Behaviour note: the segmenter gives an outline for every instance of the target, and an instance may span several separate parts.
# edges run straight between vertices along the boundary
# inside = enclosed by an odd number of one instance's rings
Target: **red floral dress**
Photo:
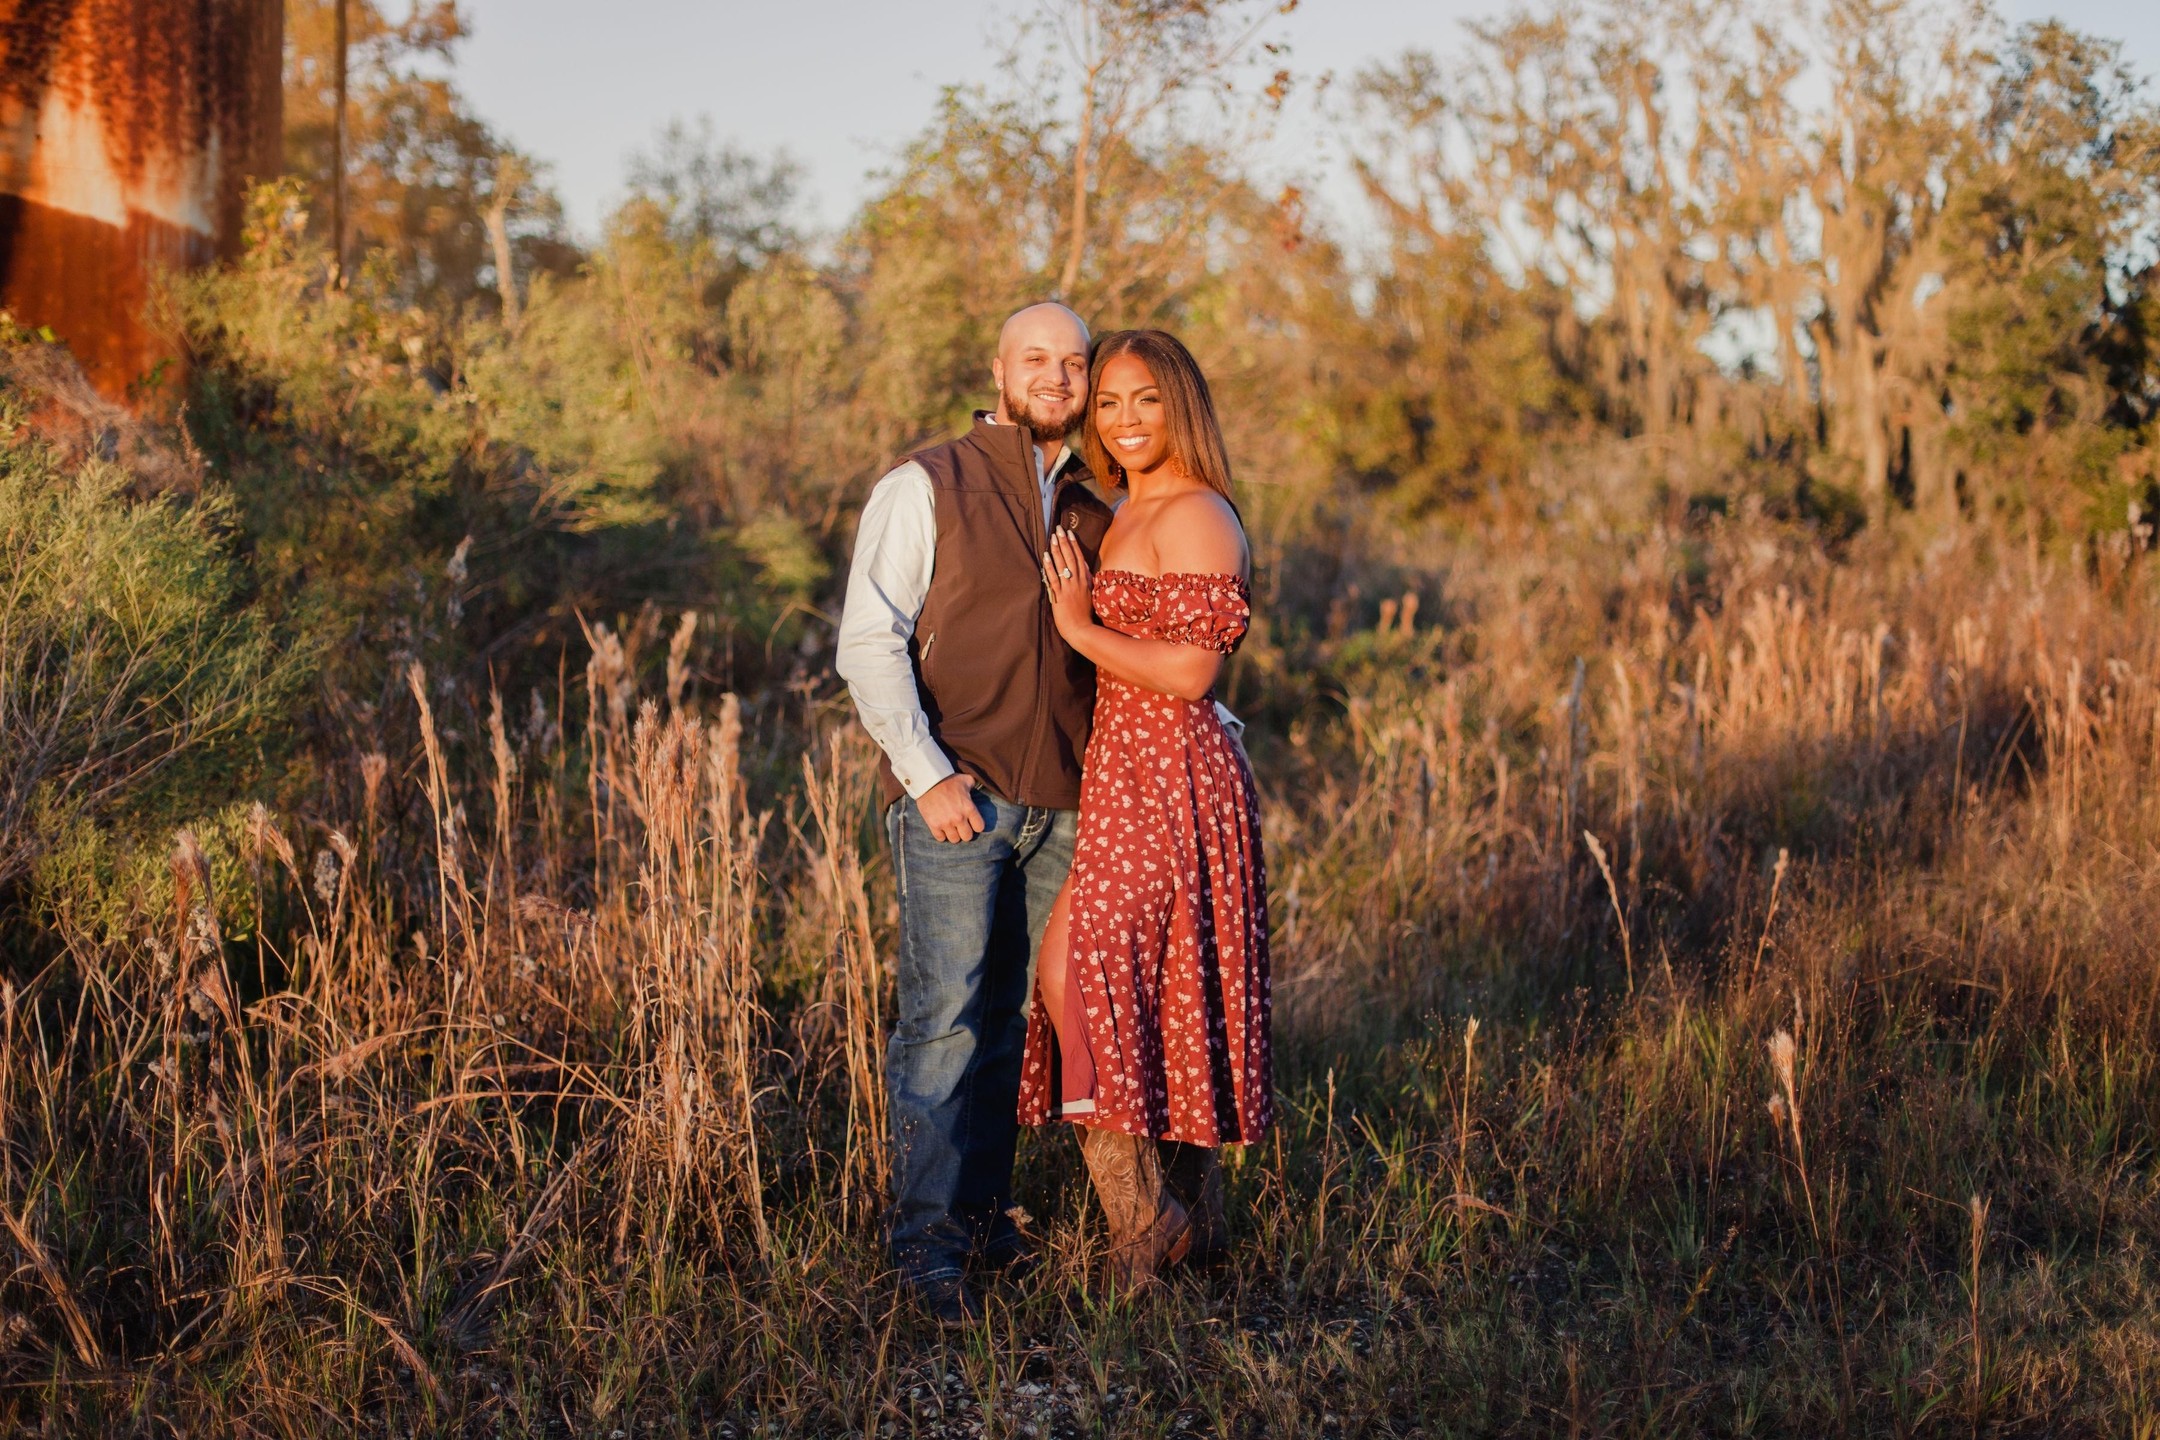
[[[1096,1073],[1096,1110],[1084,1124],[1210,1146],[1257,1141],[1273,1119],[1267,907],[1257,796],[1249,763],[1217,715],[1212,697],[1195,702],[1135,686],[1103,672],[1085,761],[1078,835],[1071,874],[1070,987],[1084,1015]],[[1246,582],[1227,574],[1174,574],[1157,577],[1106,569],[1094,576],[1092,602],[1099,621],[1121,633],[1232,652],[1246,630],[1251,610]],[[1021,1121],[1041,1124],[1059,1111],[1056,1039],[1043,1005],[1031,1011],[1020,1103]]]

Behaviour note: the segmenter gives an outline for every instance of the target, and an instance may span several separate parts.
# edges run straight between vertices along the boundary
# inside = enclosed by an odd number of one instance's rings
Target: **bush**
[[[404,667],[418,660],[437,676],[489,677],[509,693],[553,686],[559,656],[581,644],[581,618],[619,620],[649,605],[700,610],[703,636],[718,637],[726,686],[754,689],[775,646],[786,662],[805,627],[801,602],[831,568],[803,514],[834,509],[822,495],[787,512],[760,490],[719,506],[706,470],[754,450],[757,436],[734,437],[722,385],[678,331],[723,328],[721,314],[698,299],[699,260],[662,235],[616,234],[585,275],[533,282],[516,328],[464,314],[429,314],[400,304],[396,277],[374,262],[332,286],[322,251],[306,238],[304,196],[288,182],[254,192],[246,255],[233,267],[173,278],[162,299],[166,319],[191,348],[187,425],[231,497],[268,612],[336,638],[322,665],[321,705],[303,719],[318,739],[328,712],[366,713],[402,694]],[[796,359],[790,337],[758,333],[780,363]]]
[[[91,454],[73,455],[37,431],[31,417],[49,401],[24,377],[50,366],[13,364],[22,342],[10,340],[9,364],[0,367],[0,887],[17,885],[60,834],[85,824],[109,824],[130,835],[153,833],[215,805],[257,773],[275,733],[273,722],[306,665],[306,647],[283,645],[248,605],[247,578],[223,539],[227,508],[216,493],[145,495],[149,467],[99,457],[120,451],[110,431],[101,433]]]

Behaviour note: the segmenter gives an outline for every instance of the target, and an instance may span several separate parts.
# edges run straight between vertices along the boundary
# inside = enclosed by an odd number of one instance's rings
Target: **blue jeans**
[[[1070,867],[1077,830],[1077,812],[1019,806],[977,789],[973,794],[986,828],[966,843],[945,843],[932,836],[912,797],[899,798],[885,815],[901,903],[897,1017],[886,1060],[894,1193],[889,1219],[892,1261],[909,1281],[956,1276],[969,1254],[1010,1242],[1009,1195],[1017,1136],[1017,1104],[1036,954],[1052,907]]]

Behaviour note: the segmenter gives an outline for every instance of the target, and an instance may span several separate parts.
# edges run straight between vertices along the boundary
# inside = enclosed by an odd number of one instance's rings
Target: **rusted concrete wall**
[[[70,345],[101,392],[118,399],[171,352],[144,319],[152,275],[158,266],[194,266],[231,252],[239,243],[246,183],[281,169],[282,0],[0,0],[0,304],[26,326],[48,326]]]

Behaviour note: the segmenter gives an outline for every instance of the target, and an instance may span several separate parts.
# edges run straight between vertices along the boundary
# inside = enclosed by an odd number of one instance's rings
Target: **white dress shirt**
[[[932,581],[936,536],[933,486],[925,469],[911,460],[888,472],[875,486],[861,514],[837,643],[836,668],[846,683],[866,730],[885,753],[902,788],[915,799],[954,772],[954,766],[932,736],[907,649]],[[1057,480],[1072,456],[1066,447],[1045,471],[1039,447],[1028,445],[1041,492],[1046,536],[1053,522]]]

